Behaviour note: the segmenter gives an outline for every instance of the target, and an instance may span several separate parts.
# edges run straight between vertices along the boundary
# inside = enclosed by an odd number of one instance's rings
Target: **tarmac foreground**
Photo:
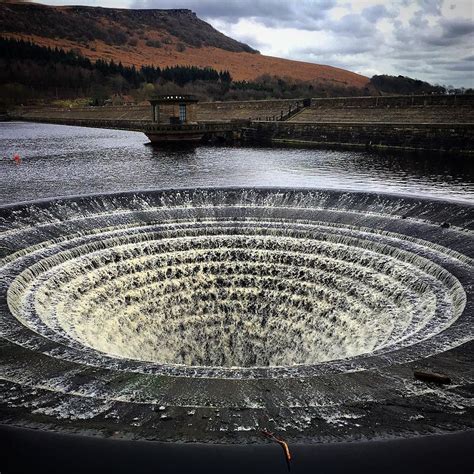
[[[215,473],[271,473],[275,474],[289,472],[279,445],[249,445],[245,446],[190,444],[178,444],[137,441],[112,440],[0,426],[0,442],[3,453],[0,462],[0,471],[4,474],[53,473],[102,473],[128,474],[133,472],[142,474]],[[292,456],[291,473],[337,474],[356,473],[372,474],[421,474],[471,474],[474,467],[474,430],[466,432],[406,439],[398,439],[378,441],[290,446]]]

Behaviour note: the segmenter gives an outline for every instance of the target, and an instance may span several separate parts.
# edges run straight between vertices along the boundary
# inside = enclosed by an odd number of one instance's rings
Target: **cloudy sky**
[[[198,0],[82,0],[44,0],[40,3],[59,4],[79,4],[110,7],[133,8],[188,8],[219,30],[260,50],[262,54],[342,67],[369,76],[376,74],[401,74],[435,83],[460,87],[474,87],[474,0]]]

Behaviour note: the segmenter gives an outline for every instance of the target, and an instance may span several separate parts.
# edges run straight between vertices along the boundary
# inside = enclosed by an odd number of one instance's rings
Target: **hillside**
[[[0,7],[0,36],[28,40],[38,45],[73,50],[92,60],[104,59],[119,62],[126,66],[152,65],[162,67],[180,65],[189,65],[229,71],[235,81],[251,81],[263,75],[276,76],[314,83],[360,88],[367,86],[368,78],[346,70],[329,66],[288,60],[261,55],[249,46],[227,37],[199,18],[191,10],[133,10],[78,6],[56,7],[26,3],[2,3]]]

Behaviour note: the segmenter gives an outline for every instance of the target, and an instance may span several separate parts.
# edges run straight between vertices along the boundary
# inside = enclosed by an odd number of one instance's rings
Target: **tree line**
[[[129,93],[140,88],[143,83],[153,84],[170,82],[182,87],[192,82],[201,81],[228,84],[233,80],[228,70],[218,71],[210,67],[201,68],[194,66],[175,66],[162,68],[150,65],[140,67],[126,66],[120,62],[108,61],[101,59],[94,62],[83,56],[76,50],[65,51],[59,48],[43,47],[28,41],[4,38],[0,38],[0,81],[3,99],[19,103],[36,98],[59,98],[92,97],[100,95],[101,99],[108,95]]]
[[[26,104],[32,102],[82,98],[89,100],[90,105],[101,105],[114,96],[131,95],[135,102],[141,102],[156,94],[188,93],[197,95],[200,100],[240,100],[282,98],[321,97],[352,95],[368,95],[369,91],[345,86],[313,84],[286,78],[264,75],[252,81],[234,81],[228,70],[218,71],[210,67],[201,68],[194,66],[175,66],[162,68],[148,64],[139,68],[132,66],[126,66],[119,62],[100,59],[95,62],[83,56],[79,49],[65,50],[58,48],[45,47],[23,40],[0,38],[0,101],[12,104]]]
[[[387,94],[405,95],[422,94],[434,94],[438,95],[453,94],[472,94],[474,89],[459,88],[455,88],[449,85],[447,86],[437,84],[433,85],[427,82],[400,75],[396,76],[384,75],[375,75],[370,79],[371,83],[379,92]]]

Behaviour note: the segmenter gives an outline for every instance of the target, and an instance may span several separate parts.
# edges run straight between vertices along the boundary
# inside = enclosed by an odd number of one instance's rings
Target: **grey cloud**
[[[452,67],[450,66],[455,66],[458,64],[465,64],[465,62],[463,58],[459,58],[449,59],[443,57],[440,57],[436,58],[432,58],[430,61],[430,65],[437,66],[441,66],[445,67],[447,66]],[[470,67],[474,67],[471,64]]]
[[[374,24],[366,20],[363,16],[355,14],[349,14],[344,16],[340,20],[329,22],[326,24],[324,29],[346,36],[350,36],[358,39],[373,36],[377,32],[376,28]]]
[[[443,28],[444,36],[450,38],[456,38],[473,33],[474,33],[474,21],[470,19],[459,18],[451,19],[447,19],[443,18],[439,21],[442,28]]]
[[[463,41],[463,38],[474,33],[474,23],[471,19],[465,18],[452,18],[450,19],[439,16],[434,25],[431,25],[426,18],[426,12],[419,10],[412,17],[409,21],[408,26],[404,26],[398,21],[393,22],[395,29],[395,37],[401,46],[411,45],[419,49],[424,47],[431,48],[446,47],[458,44]]]
[[[433,34],[435,35],[426,35],[420,39],[427,45],[425,46],[441,47],[445,47],[453,45],[457,43],[457,42],[456,38],[449,37],[441,35]]]
[[[257,36],[250,34],[251,33],[245,34],[241,33],[237,35],[230,35],[230,36],[239,41],[246,44],[251,45],[251,47],[256,49],[259,50],[265,49],[271,46],[267,43],[263,41]]]
[[[327,64],[332,66],[350,70],[354,71],[357,69],[354,62],[350,56],[348,61],[346,56],[342,56],[335,54],[314,54],[308,53],[297,56],[298,60],[303,61],[320,64]]]
[[[218,0],[134,0],[132,8],[185,8],[190,9],[197,13],[200,17],[208,19],[217,19],[229,22],[236,22],[242,18],[252,18],[269,27],[290,27],[306,29],[320,29],[321,21],[326,18],[327,11],[336,6],[338,0],[228,0],[224,1]]]
[[[435,15],[439,15],[441,14],[441,10],[443,3],[444,0],[417,0],[417,3],[422,10],[427,14]]]
[[[370,52],[375,50],[377,46],[373,41],[369,40],[352,41],[347,39],[345,40],[339,40],[336,45],[335,41],[326,47],[315,45],[293,49],[291,53],[300,56],[311,56],[334,55],[358,55]]]
[[[458,44],[464,37],[474,34],[474,23],[472,20],[460,18],[452,19],[447,19],[441,18],[439,22],[439,28],[434,28],[430,30],[425,30],[425,33],[421,37],[428,45],[439,46],[446,46]]]
[[[428,28],[429,30],[429,25],[428,21],[425,16],[424,12],[420,10],[420,11],[415,12],[411,19],[410,17],[409,23],[409,27],[415,29],[419,29],[420,31],[424,31]]]
[[[391,55],[391,59],[396,60],[415,60],[419,61],[420,59],[420,51],[413,51],[409,51],[395,52]],[[430,58],[432,58],[431,55]]]
[[[471,74],[467,74],[463,71],[446,71],[432,71],[427,75],[427,79],[434,84],[439,84],[446,85],[451,84],[457,87],[474,87],[474,82]]]
[[[471,75],[474,71],[474,66],[471,64],[460,62],[458,63],[457,63],[449,65],[449,69],[452,71],[460,71],[471,72]]]
[[[396,12],[389,12],[385,5],[380,4],[378,5],[374,5],[363,9],[361,14],[369,21],[374,23],[383,18],[396,16]]]

